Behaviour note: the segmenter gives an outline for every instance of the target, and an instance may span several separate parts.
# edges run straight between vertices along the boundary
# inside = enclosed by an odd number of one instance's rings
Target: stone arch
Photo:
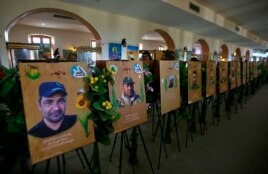
[[[71,17],[77,20],[87,27],[91,32],[95,39],[97,43],[97,47],[101,47],[101,38],[99,34],[95,28],[87,21],[78,15],[71,12],[60,9],[52,8],[37,8],[39,9],[34,9],[26,12],[20,15],[10,22],[7,27],[5,31],[5,38],[7,43],[8,41],[8,34],[11,28],[15,25],[25,17],[26,17],[33,14],[38,13],[47,12],[56,13],[60,13],[67,16]]]
[[[209,59],[209,47],[207,43],[204,39],[200,39],[197,41],[201,44],[202,50],[202,58],[201,56],[202,60],[203,61],[208,61]]]
[[[229,53],[228,48],[224,43],[221,47],[221,53],[222,59],[227,61],[228,59],[228,55]]]
[[[250,52],[251,51],[247,50],[245,56],[245,60],[248,61],[250,60]]]
[[[239,60],[241,57],[241,52],[240,48],[237,48],[235,51],[234,59],[235,61],[239,61]]]
[[[159,29],[154,29],[151,31],[159,33],[163,38],[165,41],[168,48],[168,50],[175,51],[175,45],[173,40],[167,32],[163,30]]]

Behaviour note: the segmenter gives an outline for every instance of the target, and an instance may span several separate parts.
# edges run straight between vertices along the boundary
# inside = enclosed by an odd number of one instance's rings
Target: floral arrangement
[[[77,104],[85,105],[87,101],[91,111],[87,118],[93,120],[94,124],[94,128],[96,141],[101,143],[107,145],[111,143],[111,139],[109,138],[109,134],[113,132],[113,123],[119,119],[120,115],[116,111],[116,109],[109,100],[108,83],[114,83],[113,77],[114,73],[111,69],[104,69],[101,71],[96,67],[91,67],[90,70],[89,76],[84,78],[85,84],[86,82],[86,87],[87,91],[85,96],[79,100]],[[84,100],[87,99],[88,101]]]
[[[152,85],[153,80],[153,76],[151,72],[150,73],[150,69],[149,64],[144,63],[143,66],[144,74],[143,72],[144,76],[144,80],[146,95],[147,107],[147,111],[148,115],[154,114],[153,113],[153,111],[151,106],[150,105],[150,104],[153,100],[153,96],[151,95],[154,95],[154,89]]]
[[[81,107],[81,108],[86,106],[90,108],[90,113],[81,118],[79,118],[80,122],[83,126],[87,136],[89,132],[88,133],[87,123],[88,119],[92,120],[94,125],[94,129],[96,142],[94,143],[93,154],[92,161],[93,159],[93,172],[96,174],[100,174],[101,172],[98,144],[99,143],[106,145],[108,145],[112,142],[109,136],[114,131],[113,124],[116,121],[120,118],[120,114],[116,112],[116,108],[109,100],[108,85],[109,83],[113,84],[114,80],[113,75],[116,73],[111,69],[104,69],[101,71],[95,66],[91,66],[89,70],[89,76],[84,77],[85,85],[86,92],[81,96],[77,98],[76,104],[77,108]]]

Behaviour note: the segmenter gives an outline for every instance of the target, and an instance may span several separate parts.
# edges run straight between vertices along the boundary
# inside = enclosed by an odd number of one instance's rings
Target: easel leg
[[[45,173],[48,174],[49,170],[50,162],[51,159],[48,159],[47,162],[46,166],[46,170]]]
[[[123,147],[123,142],[124,138],[123,134],[124,130],[121,134],[121,138],[120,147],[120,155],[119,168],[119,174],[121,174],[122,164],[122,153],[123,149],[122,145]]]
[[[143,136],[139,125],[138,124],[138,128],[141,138],[144,148],[146,154],[151,168],[153,174],[154,174],[154,172],[152,164],[150,159],[149,154],[147,150]]]
[[[189,132],[191,137],[192,143],[193,141],[192,130],[191,132],[190,127],[191,122],[190,124],[192,117],[191,119],[192,111],[193,104],[190,104],[189,107],[189,114],[190,118],[187,118],[187,125],[186,138],[186,142],[185,146],[187,149],[188,144],[188,140]]]
[[[109,162],[110,161],[111,161],[113,153],[115,146],[117,138],[118,132],[117,134],[116,132],[115,137],[112,149],[110,156]]]
[[[62,173],[61,172],[60,165],[60,156],[57,156],[57,164],[58,174]]]
[[[66,172],[65,167],[66,163],[65,159],[65,155],[63,153],[62,155],[62,160],[63,170],[63,174],[65,174],[65,170]]]
[[[176,136],[178,145],[179,153],[180,151],[180,145],[178,133],[177,125],[176,114],[174,114],[174,122],[175,126]]]
[[[199,104],[199,102],[196,102],[195,107],[196,107],[194,112],[197,110],[199,121],[200,130],[200,134],[203,135],[204,134],[203,125],[203,119],[200,113]]]
[[[153,136],[153,140],[152,140],[154,143],[155,137],[156,136],[159,126],[161,127],[161,115],[158,114],[158,119],[155,131]]]
[[[92,170],[91,165],[87,157],[85,152],[82,147],[78,148],[80,149],[84,158],[89,169],[92,174],[93,174],[93,168]]]
[[[162,144],[164,144],[164,148],[166,152],[166,156],[167,158],[167,153],[165,143],[163,143],[163,141],[164,135],[163,137],[165,122],[165,116],[162,116],[162,117],[161,121],[162,119],[162,125],[160,125],[161,134],[160,145],[159,151],[158,164],[158,168],[157,166],[158,170],[160,167],[160,163],[162,148]]]
[[[235,113],[237,113],[237,108],[238,110],[237,103],[237,97],[238,93],[237,95],[237,89],[235,89],[234,94],[234,101]]]
[[[79,153],[78,149],[75,149],[76,152],[82,165],[82,166],[84,170],[85,166],[83,162]]]

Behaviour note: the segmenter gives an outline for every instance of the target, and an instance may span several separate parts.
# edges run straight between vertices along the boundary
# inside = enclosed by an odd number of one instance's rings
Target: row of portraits
[[[81,62],[65,62],[55,63],[35,62],[19,63],[24,106],[31,159],[33,164],[40,162],[61,154],[67,152],[95,141],[93,122],[85,122],[85,117],[91,112],[88,106],[88,102],[85,96],[86,89],[84,84],[83,77],[87,76],[90,72],[87,65]],[[148,121],[147,114],[146,94],[149,89],[144,82],[144,76],[143,61],[105,61],[105,67],[113,71],[114,84],[109,86],[110,101],[117,110],[121,117],[114,125],[114,132],[117,133],[122,131],[144,123]],[[161,115],[180,107],[180,68],[179,61],[160,61],[158,65],[159,73],[159,80],[161,107]],[[192,103],[197,101],[202,100],[202,67],[201,62],[188,61],[188,103]],[[216,94],[216,81],[217,71],[215,62],[207,62],[206,69],[206,97]],[[228,90],[228,62],[219,62],[219,69],[220,93]],[[240,74],[240,64],[234,62],[229,63],[230,75],[234,71],[234,77],[238,78],[237,74]],[[249,74],[248,68],[243,68],[243,74]],[[247,65],[243,64],[242,67],[251,67]],[[242,82],[236,81],[237,86]],[[244,72],[247,69],[248,72]]]

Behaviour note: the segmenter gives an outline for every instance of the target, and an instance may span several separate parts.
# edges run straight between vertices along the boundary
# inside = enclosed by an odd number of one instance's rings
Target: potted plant
[[[27,164],[27,160],[29,157],[27,134],[24,114],[22,96],[20,82],[20,78],[17,69],[8,69],[0,65],[0,130],[0,156],[2,157],[0,167],[4,169],[4,173],[8,173],[12,168],[16,164],[20,163],[21,167],[21,170],[23,173],[28,171]]]

